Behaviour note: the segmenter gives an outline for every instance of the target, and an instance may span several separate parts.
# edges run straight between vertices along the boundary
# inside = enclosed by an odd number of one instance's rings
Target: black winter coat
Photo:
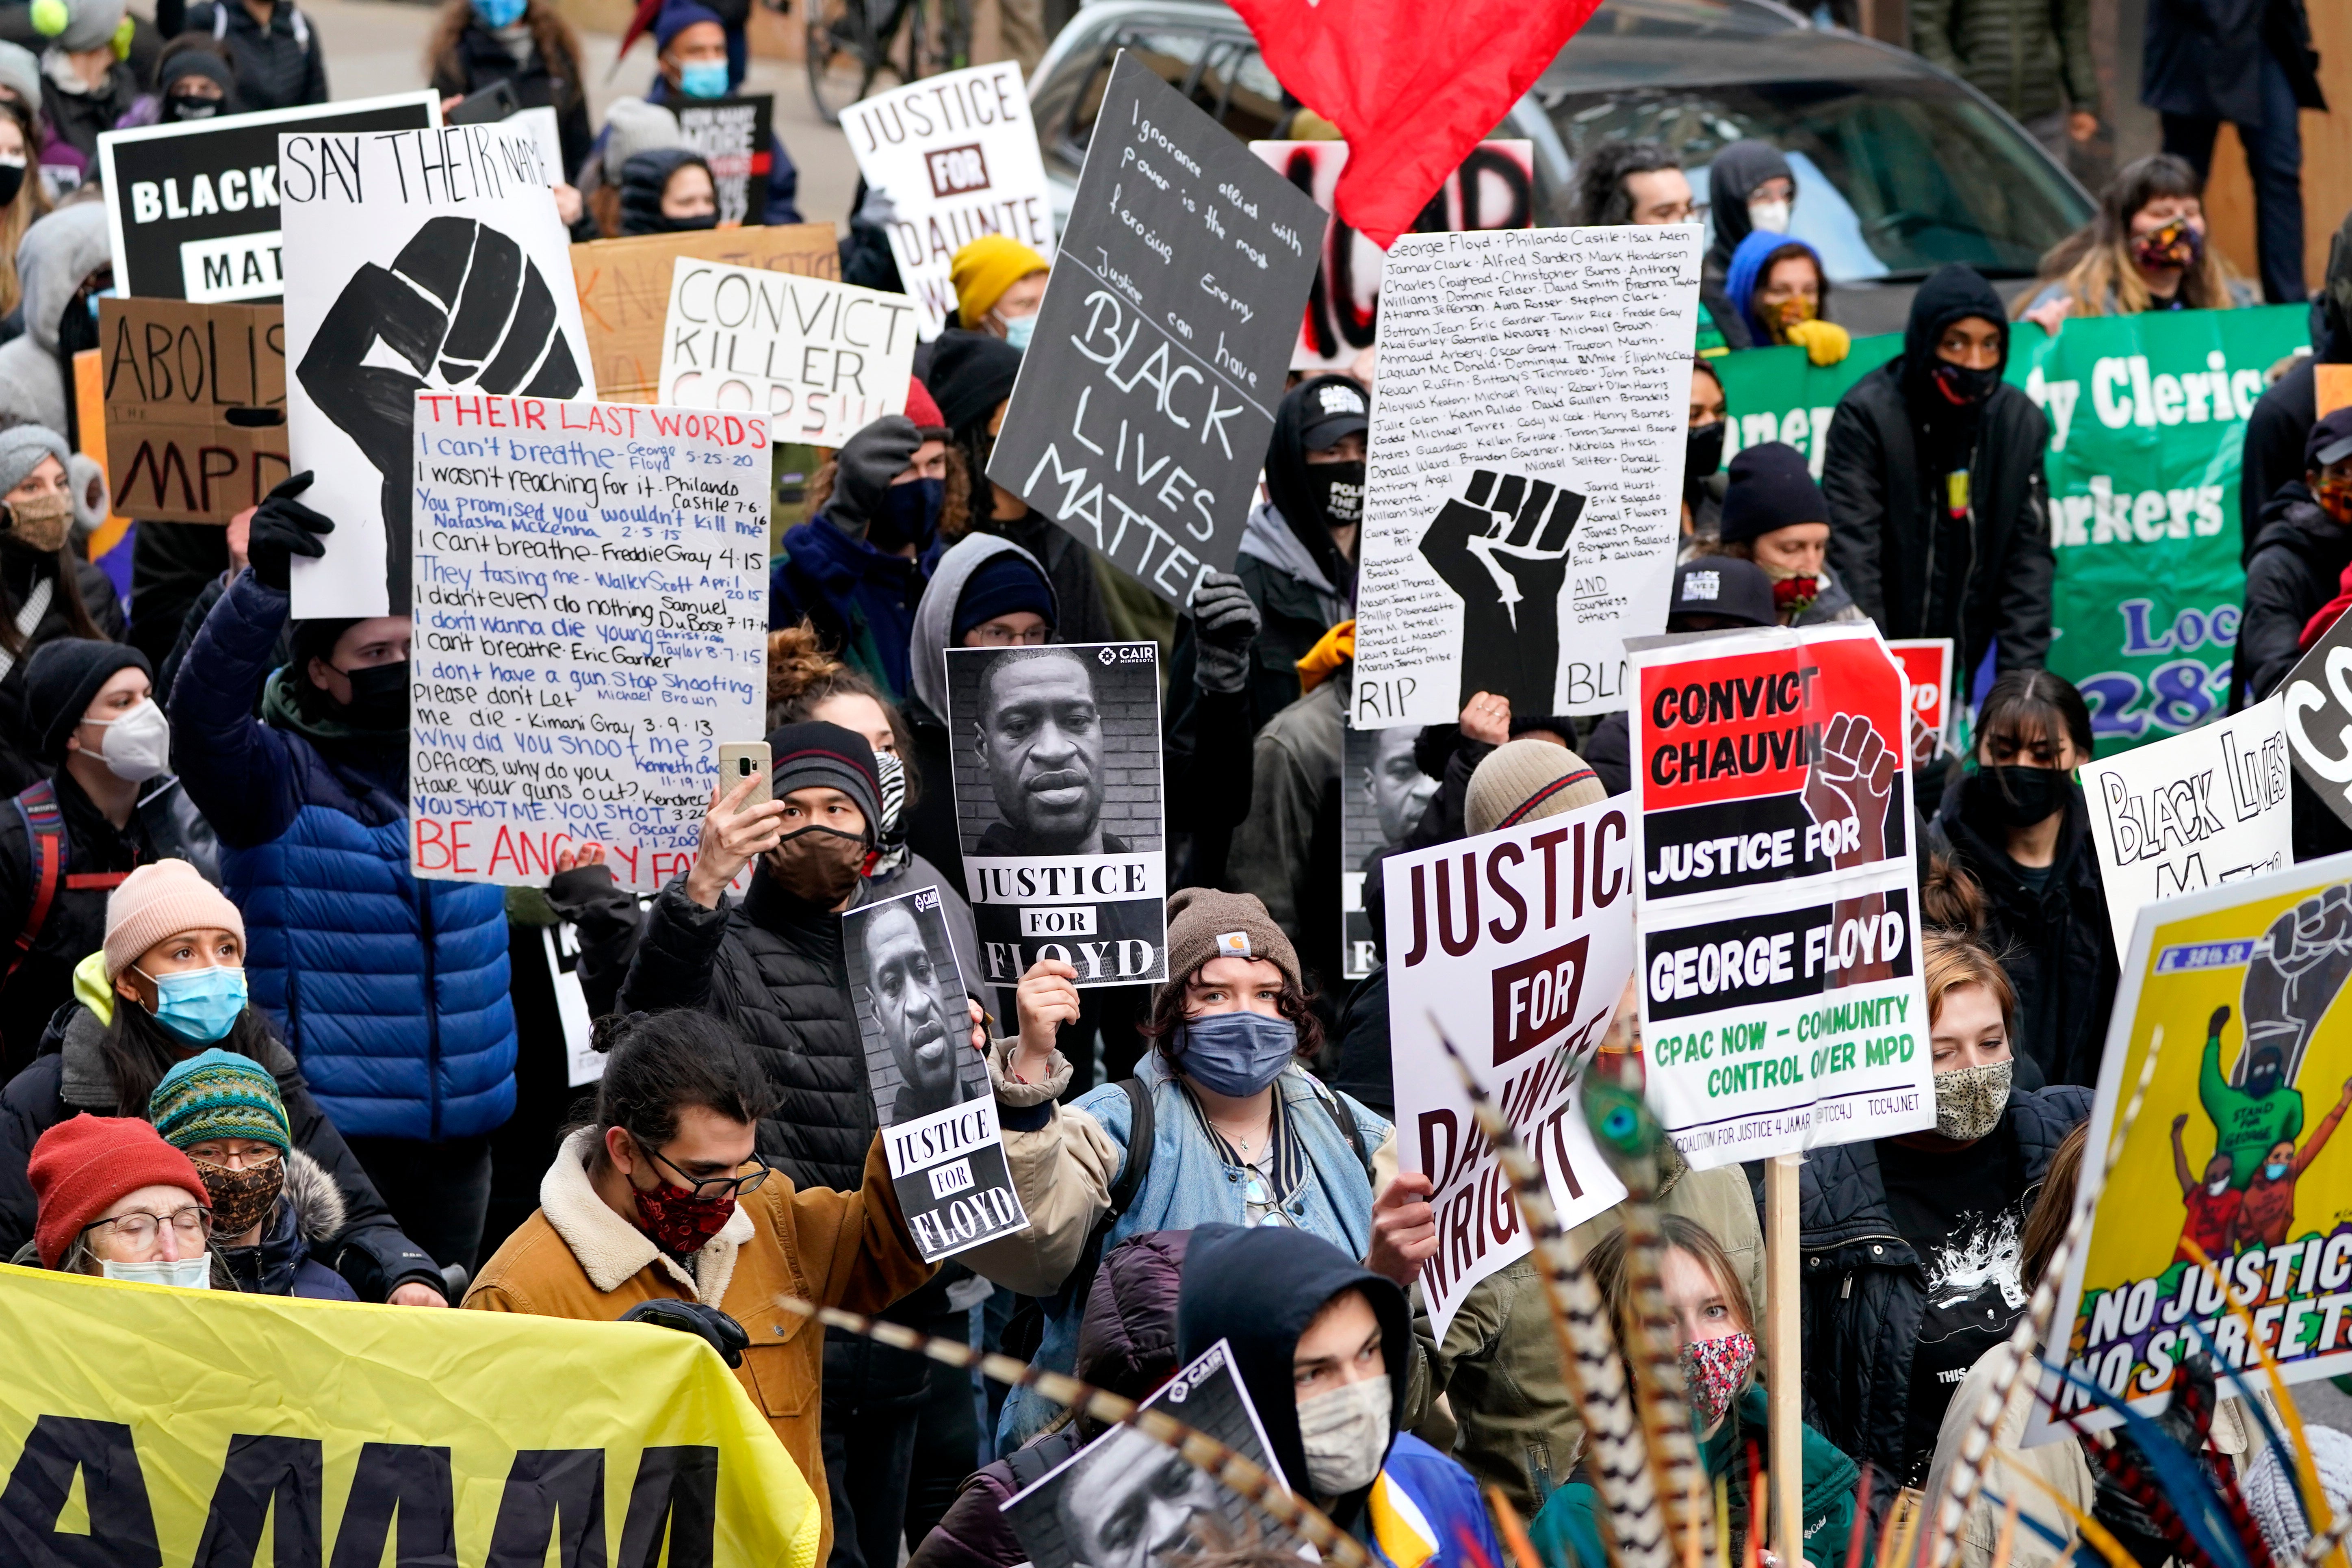
[[[2071,789],[2050,878],[2039,895],[2029,889],[2002,847],[2004,836],[1997,816],[1985,807],[1991,784],[1981,773],[1969,773],[1953,781],[1928,831],[1927,847],[1948,853],[1981,885],[1990,907],[1983,940],[2000,958],[2018,996],[2012,1046],[2017,1055],[2032,1059],[2048,1084],[2095,1086],[2120,972],[2104,886],[2090,828],[2089,808],[2080,787]]]
[[[530,64],[520,65],[504,43],[474,18],[452,45],[434,64],[431,86],[440,95],[471,95],[503,80],[510,84],[520,109],[549,107],[556,110],[565,182],[574,183],[594,141],[581,68],[563,48],[554,29],[535,26]]]
[[[1927,1303],[1925,1265],[1895,1227],[1880,1168],[1876,1142],[1866,1142],[1815,1149],[1801,1169],[1801,1341],[1806,1424],[1871,1471],[1873,1523],[1882,1521],[1903,1483],[1913,1357]],[[2027,1182],[2017,1201],[2038,1189],[2060,1142],[2091,1110],[2092,1094],[2083,1088],[2060,1086],[2036,1091],[2013,1089],[2001,1121],[1987,1139],[2013,1139]]]
[[[2312,427],[2317,421],[2315,363],[2336,363],[2352,356],[2352,339],[2345,340],[2346,353],[2330,357],[2321,333],[2314,333],[2315,356],[2300,360],[2260,396],[2248,418],[2242,447],[2241,490],[2242,563],[2250,561],[2262,531],[2263,512],[2285,485],[2304,479],[2304,451]]]
[[[723,898],[718,910],[706,910],[687,897],[683,877],[671,880],[655,899],[617,1004],[623,1013],[689,1006],[728,1020],[747,1036],[781,1097],[776,1112],[761,1120],[758,1152],[799,1186],[856,1191],[878,1126],[847,979],[839,914],[794,898],[764,871],[755,871],[744,899]]]
[[[234,61],[239,109],[247,112],[325,103],[330,96],[324,64],[324,45],[314,28],[289,0],[276,0],[268,24],[257,23],[242,0],[213,0],[188,8],[185,31],[216,38],[226,45]]]
[[[1889,638],[1954,637],[1957,668],[1972,669],[1997,637],[1999,671],[2042,667],[2052,635],[2052,589],[2054,574],[2044,462],[2049,433],[2047,419],[2022,392],[2003,383],[1981,412],[1971,463],[1971,510],[1959,524],[1948,517],[1939,477],[1923,471],[1897,359],[1863,377],[1841,398],[1829,437],[1821,482],[1832,513],[1827,563],[1858,605]]]
[[[2325,111],[2326,103],[2316,79],[2317,58],[2311,47],[2311,29],[2303,0],[2150,0],[2147,12],[2140,95],[2142,103],[2162,113],[2226,120],[2240,125],[2259,126],[2263,121],[2260,79],[2263,54],[2269,52],[2284,67],[2299,108]]]
[[[2233,657],[2232,689],[2243,688],[2250,701],[2268,697],[2302,657],[2299,641],[2305,624],[2338,593],[2343,572],[2352,562],[2352,531],[2322,510],[2307,487],[2299,479],[2283,486],[2262,510],[2260,529],[2247,565],[2243,611]]]

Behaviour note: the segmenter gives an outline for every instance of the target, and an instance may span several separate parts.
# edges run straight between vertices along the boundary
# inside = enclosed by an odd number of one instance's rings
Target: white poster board
[[[1467,840],[1391,855],[1381,866],[1388,919],[1389,997],[1399,1168],[1430,1174],[1442,1247],[1423,1267],[1421,1281],[1438,1340],[1473,1285],[1531,1249],[1494,1150],[1478,1131],[1459,1071],[1438,1042],[1441,1027],[1542,1167],[1564,1226],[1573,1226],[1622,1199],[1625,1190],[1593,1146],[1580,1104],[1580,1073],[1608,1030],[1633,964],[1634,814],[1622,798]]]
[[[868,422],[905,411],[915,347],[914,308],[906,297],[820,279],[682,257],[675,259],[662,346],[657,400],[665,405],[757,412],[768,417],[775,440],[837,448]]]
[[[887,228],[900,278],[918,308],[920,337],[936,338],[957,301],[949,274],[953,253],[980,235],[1003,232],[1052,260],[1055,237],[1048,191],[1026,92],[1017,63],[1005,61],[950,72],[864,99],[842,111],[841,126],[869,190],[886,194],[892,214]]]
[[[1604,712],[1626,706],[1623,638],[1662,630],[1677,545],[1687,382],[1704,236],[1696,225],[1403,235],[1387,254],[1362,537],[1351,724],[1365,730],[1452,721],[1473,690],[1509,694],[1518,712]]]
[[[425,392],[415,395],[417,511],[410,776],[412,869],[418,877],[544,887],[559,855],[583,843],[602,843],[617,884],[649,893],[691,865],[718,765],[716,747],[764,733],[770,432],[761,417],[637,405]]]
[[[278,173],[288,283],[284,303],[289,461],[317,476],[303,501],[336,522],[321,559],[294,561],[293,613],[300,618],[404,614],[410,610],[412,480],[417,452],[410,418],[416,392],[434,389],[565,399],[588,392],[590,361],[571,266],[569,242],[550,188],[562,171],[547,167],[538,139],[525,127],[492,124],[373,134],[280,134]],[[502,446],[470,429],[448,439],[482,447],[471,456],[497,460]]]
[[[2293,863],[2290,755],[2282,693],[2198,729],[2091,763],[2080,773],[2118,954],[2126,950],[2140,905],[2276,870]]]

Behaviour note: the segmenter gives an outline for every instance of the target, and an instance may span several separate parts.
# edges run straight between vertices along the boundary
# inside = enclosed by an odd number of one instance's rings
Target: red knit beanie
[[[136,1118],[103,1118],[84,1113],[52,1127],[37,1141],[28,1158],[27,1177],[37,1200],[36,1246],[43,1267],[54,1269],[78,1236],[117,1201],[151,1184],[183,1187],[201,1205],[212,1203],[192,1161],[163,1140],[150,1123]]]
[[[921,431],[946,430],[946,423],[939,405],[921,379],[910,376],[906,416]]]

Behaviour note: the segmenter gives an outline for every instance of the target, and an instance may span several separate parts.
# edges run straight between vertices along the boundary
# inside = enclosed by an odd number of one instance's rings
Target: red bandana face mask
[[[681,1258],[697,1252],[726,1226],[737,1207],[734,1195],[709,1200],[665,1183],[651,1190],[634,1190],[640,1227],[665,1251]]]

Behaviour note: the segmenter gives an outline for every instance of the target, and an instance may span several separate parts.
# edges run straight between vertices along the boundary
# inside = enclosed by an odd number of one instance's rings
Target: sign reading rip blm
[[[1642,814],[1640,970],[1650,1100],[1688,1163],[1701,1168],[1932,1126],[1925,995],[1918,975],[1906,679],[1895,657],[1867,624],[1633,639],[1634,794]]]
[[[108,297],[99,301],[109,468],[118,513],[137,520],[227,523],[237,511],[256,506],[288,471],[282,311],[281,308]]]

